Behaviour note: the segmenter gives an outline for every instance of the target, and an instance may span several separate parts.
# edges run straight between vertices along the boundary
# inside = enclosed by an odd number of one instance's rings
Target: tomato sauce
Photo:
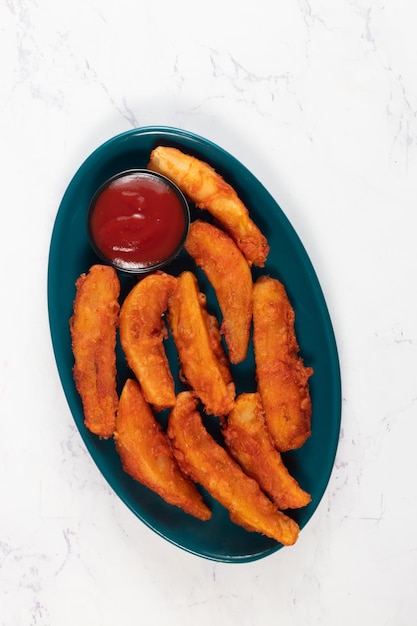
[[[168,181],[151,172],[142,171],[125,173],[114,179],[98,194],[90,210],[89,231],[95,247],[100,255],[121,269],[128,271],[143,270],[151,266],[159,265],[176,253],[186,235],[188,224],[186,217],[187,209],[182,199]]]

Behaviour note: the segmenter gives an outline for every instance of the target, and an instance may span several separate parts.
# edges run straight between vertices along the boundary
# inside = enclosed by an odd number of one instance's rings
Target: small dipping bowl
[[[116,174],[101,185],[94,195],[89,206],[87,217],[87,229],[89,240],[95,252],[106,264],[110,264],[118,270],[129,273],[143,274],[163,268],[174,260],[182,250],[188,233],[190,221],[190,210],[186,199],[180,189],[170,180],[161,174],[145,169],[130,169]]]

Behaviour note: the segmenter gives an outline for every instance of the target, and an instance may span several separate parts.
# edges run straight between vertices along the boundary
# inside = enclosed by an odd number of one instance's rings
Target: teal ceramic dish
[[[58,370],[69,406],[81,436],[94,461],[111,487],[140,520],[168,541],[189,552],[214,561],[240,563],[263,558],[282,548],[281,544],[257,533],[249,532],[232,523],[226,510],[202,491],[214,514],[209,522],[202,522],[165,503],[161,498],[129,477],[123,470],[112,440],[102,441],[84,427],[82,406],[72,378],[73,360],[69,327],[77,277],[99,261],[89,244],[86,227],[86,216],[91,198],[103,182],[123,170],[146,167],[151,150],[158,145],[167,145],[179,148],[211,164],[237,191],[254,220],[267,237],[271,249],[265,268],[253,270],[254,279],[261,274],[269,274],[283,281],[295,311],[297,337],[305,364],[315,369],[310,384],[313,409],[312,422],[312,435],[302,448],[283,455],[289,470],[312,497],[311,503],[302,509],[289,512],[302,529],[312,517],[324,493],[331,474],[339,437],[341,410],[341,389],[339,363],[333,329],[321,288],[312,264],[298,236],[275,200],[256,178],[235,158],[213,143],[192,133],[168,127],[145,127],[126,132],[107,141],[89,156],[73,177],[60,204],[51,238],[48,274],[48,301],[51,336]],[[232,368],[237,393],[255,390],[253,354],[251,345],[246,362]],[[184,251],[166,270],[176,274],[184,269],[196,269]],[[201,273],[197,272],[201,287],[207,294],[209,309],[218,312],[214,294]],[[119,391],[129,373],[123,355],[118,347],[118,381]],[[174,346],[167,341],[167,352],[175,377],[178,372],[177,358]],[[122,297],[132,287],[136,277],[121,275]]]

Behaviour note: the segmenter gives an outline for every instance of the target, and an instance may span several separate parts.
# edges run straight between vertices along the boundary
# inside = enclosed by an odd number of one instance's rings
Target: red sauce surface
[[[183,205],[175,192],[164,180],[145,173],[130,173],[115,179],[100,194],[94,206],[90,223],[91,233],[97,248],[107,259],[116,263],[119,267],[124,269],[145,268],[163,261],[170,257],[176,250],[184,234],[186,223]]]

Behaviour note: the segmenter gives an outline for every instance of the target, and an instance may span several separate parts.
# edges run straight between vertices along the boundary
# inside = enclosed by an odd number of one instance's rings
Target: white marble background
[[[417,623],[416,454],[417,424],[417,309],[416,276],[417,141],[416,4],[411,0],[317,0],[195,3],[187,0],[148,2],[129,0],[0,0],[0,24],[1,289],[0,360],[0,626],[213,625],[347,626],[353,624],[406,626]],[[253,563],[238,565],[217,564],[185,553],[167,543],[142,525],[109,489],[83,446],[60,387],[49,336],[46,299],[46,278],[49,242],[58,204],[77,167],[99,144],[120,132],[148,124],[172,125],[201,134],[224,147],[251,169],[275,197],[302,238],[319,276],[337,335],[343,383],[342,428],[335,466],[325,497],[295,546]]]

